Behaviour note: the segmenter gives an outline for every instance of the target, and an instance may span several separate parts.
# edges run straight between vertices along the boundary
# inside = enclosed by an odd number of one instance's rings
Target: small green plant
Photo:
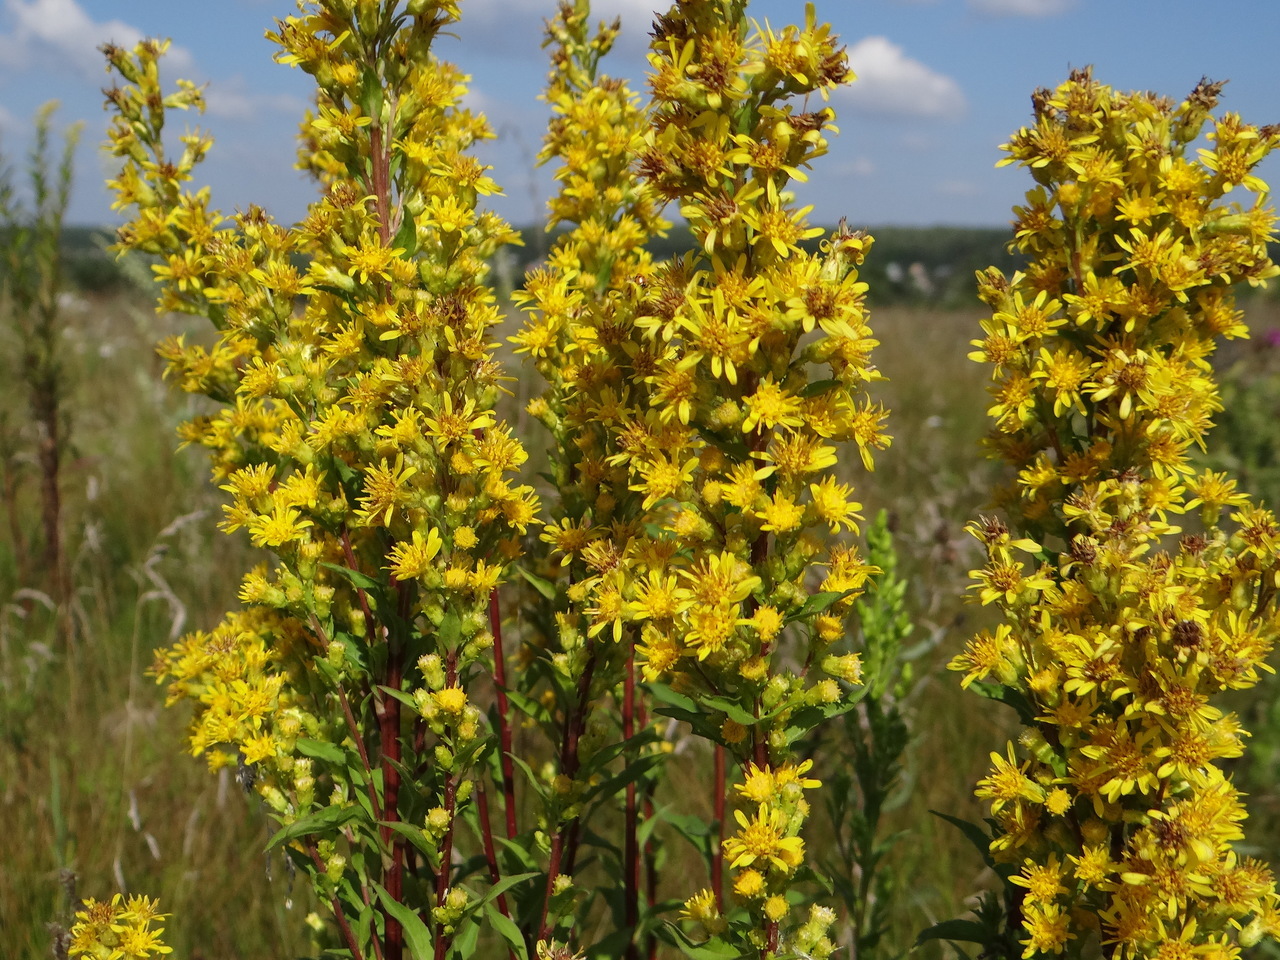
[[[63,290],[61,244],[63,223],[71,191],[74,153],[82,125],[74,125],[66,131],[61,157],[55,163],[51,141],[52,118],[58,104],[50,102],[36,116],[34,143],[27,167],[31,197],[28,206],[20,201],[7,170],[0,174],[0,317],[18,369],[9,373],[24,384],[34,438],[22,438],[8,410],[0,411],[0,470],[14,566],[27,586],[45,590],[60,613],[64,629],[71,623],[66,609],[70,585],[62,512],[62,470],[70,435],[66,398],[68,386],[64,360],[66,324],[60,301]],[[39,493],[40,536],[38,549],[29,548],[29,534],[20,517],[22,454],[30,452],[36,464]]]

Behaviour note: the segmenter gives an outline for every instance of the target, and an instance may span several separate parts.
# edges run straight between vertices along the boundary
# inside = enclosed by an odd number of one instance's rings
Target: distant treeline
[[[975,306],[973,272],[994,265],[1008,273],[1020,267],[1023,258],[1008,251],[1009,228],[937,227],[877,227],[867,229],[876,239],[859,277],[869,284],[868,299],[871,305],[910,304],[943,307]],[[106,247],[113,234],[106,228],[68,227],[64,232],[65,276],[69,286],[82,292],[110,293],[126,285],[125,271]],[[535,227],[520,230],[524,241],[504,279],[509,282],[518,278],[521,271],[538,263],[553,239]],[[657,258],[680,255],[691,248],[691,237],[685,228],[673,228],[667,236],[651,243],[651,250]],[[1280,262],[1280,244],[1271,244],[1271,256]],[[1280,283],[1273,284],[1270,295],[1280,295]]]

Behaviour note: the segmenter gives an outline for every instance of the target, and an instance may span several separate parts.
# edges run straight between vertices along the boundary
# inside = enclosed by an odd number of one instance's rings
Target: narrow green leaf
[[[935,924],[919,933],[915,942],[917,946],[931,940],[945,940],[985,944],[988,932],[984,926],[976,921],[960,919],[952,919]]]
[[[347,757],[345,751],[333,743],[306,738],[300,738],[295,741],[295,748],[305,756],[321,760],[338,766],[345,765]]]
[[[303,836],[328,832],[361,816],[363,812],[359,806],[353,805],[345,807],[329,806],[316,813],[298,819],[278,831],[271,839],[265,849],[269,851],[289,841]]]
[[[406,944],[409,948],[413,960],[432,960],[434,954],[432,937],[426,925],[416,911],[393,899],[381,885],[374,883],[373,886],[386,912],[399,922],[404,932]]]
[[[981,827],[974,823],[934,810],[930,809],[930,813],[950,823],[962,832],[962,833],[980,853],[988,866],[993,866],[990,853],[991,838]]]
[[[540,593],[545,599],[555,601],[557,594],[556,586],[551,582],[534,574],[521,565],[515,564],[512,568]]]
[[[363,573],[345,566],[322,561],[321,566],[334,571],[342,575],[358,588],[368,591],[379,591],[383,589],[383,584]]]
[[[417,713],[418,709],[417,703],[413,697],[404,691],[384,685],[378,685],[377,689],[401,702]]]
[[[517,925],[508,917],[502,914],[493,903],[485,903],[484,910],[487,918],[494,929],[503,939],[520,960],[529,960],[523,935]]]

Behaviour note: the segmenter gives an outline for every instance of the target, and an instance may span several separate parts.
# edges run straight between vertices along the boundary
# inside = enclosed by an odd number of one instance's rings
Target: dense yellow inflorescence
[[[501,319],[485,279],[494,251],[518,238],[501,219],[476,204],[498,189],[469,150],[490,133],[483,119],[461,105],[467,78],[429,53],[432,39],[458,17],[453,2],[324,2],[300,4],[300,15],[276,23],[277,60],[306,70],[318,84],[317,102],[302,131],[301,165],[316,175],[323,193],[299,225],[282,227],[255,206],[229,219],[211,209],[209,192],[184,186],[211,143],[199,132],[185,134],[178,158],[166,154],[162,134],[169,111],[201,107],[201,92],[187,83],[167,95],[159,82],[160,42],[106,52],[125,85],[107,92],[115,116],[110,145],[124,165],[114,182],[117,209],[132,211],[120,247],[156,255],[161,308],[208,315],[218,334],[211,347],[170,339],[161,348],[172,381],[217,403],[181,428],[182,440],[209,449],[215,481],[229,494],[223,529],[244,531],[275,558],[243,577],[242,607],[211,632],[191,634],[157,656],[155,675],[170,684],[170,698],[194,703],[190,748],[215,766],[237,762],[284,824],[325,812],[304,844],[326,898],[340,890],[346,862],[335,826],[349,810],[382,836],[386,885],[394,889],[405,841],[375,821],[396,820],[398,763],[416,770],[421,751],[433,799],[448,821],[470,793],[469,779],[488,731],[467,683],[486,667],[493,641],[488,602],[539,510],[533,490],[512,480],[527,454],[492,411],[501,386],[491,329]],[[442,887],[436,918],[446,927],[461,909]],[[366,757],[366,739],[381,753]]]
[[[158,902],[143,896],[132,896],[126,899],[117,893],[110,902],[87,899],[75,913],[75,921],[70,931],[69,957],[90,960],[148,960],[170,954],[173,950],[162,941],[164,927],[152,926],[167,915],[158,912]]]
[[[803,858],[804,789],[818,785],[788,760],[788,743],[846,702],[861,672],[856,653],[830,654],[845,635],[845,620],[871,571],[841,534],[856,530],[859,506],[834,474],[839,443],[853,443],[869,467],[873,451],[886,445],[882,410],[866,398],[871,340],[856,270],[871,238],[841,230],[814,255],[800,246],[823,231],[808,226],[786,185],[825,151],[833,110],[797,110],[791,99],[826,92],[849,77],[842,50],[809,8],[804,28],[751,28],[741,2],[678,3],[656,21],[651,57],[653,114],[645,130],[624,89],[607,80],[588,93],[589,74],[566,72],[552,84],[553,124],[547,150],[565,161],[553,215],[577,225],[555,246],[546,271],[531,276],[523,296],[533,315],[516,341],[547,375],[551,389],[532,406],[566,452],[556,477],[569,505],[542,536],[572,570],[573,635],[635,644],[644,680],[690,696],[717,720],[717,737],[749,770],[724,853],[757,950],[797,948],[825,956],[829,910],[792,925],[784,894]],[[655,266],[639,245],[661,226],[655,210],[673,200],[689,224],[699,252]],[[714,892],[705,890],[686,903],[685,915],[717,935],[727,928]],[[787,637],[799,640],[803,673],[774,659]],[[629,153],[640,154],[641,184],[617,177]],[[824,379],[810,379],[810,365],[827,367]]]
[[[1220,339],[1247,335],[1230,288],[1241,280],[1257,285],[1279,272],[1266,255],[1275,220],[1253,168],[1280,140],[1280,129],[1250,127],[1233,114],[1212,117],[1221,86],[1204,82],[1181,104],[1143,93],[1119,94],[1080,70],[1058,89],[1035,95],[1035,124],[1018,132],[1003,149],[1038,182],[1017,212],[1015,247],[1030,260],[1010,281],[994,270],[979,274],[980,295],[993,311],[973,358],[992,367],[991,448],[1017,472],[1000,501],[1010,520],[985,519],[971,527],[986,549],[987,563],[974,573],[977,599],[1000,609],[1002,623],[976,636],[951,664],[964,681],[1017,706],[1027,729],[978,786],[998,829],[990,848],[1021,892],[1024,957],[1097,951],[1114,958],[1230,957],[1280,928],[1272,871],[1236,850],[1246,809],[1219,762],[1240,755],[1245,734],[1236,717],[1211,703],[1214,694],[1255,684],[1279,629],[1280,526],[1225,475],[1193,468],[1188,452],[1202,443],[1220,402],[1208,360]],[[1207,124],[1207,148],[1192,151]]]

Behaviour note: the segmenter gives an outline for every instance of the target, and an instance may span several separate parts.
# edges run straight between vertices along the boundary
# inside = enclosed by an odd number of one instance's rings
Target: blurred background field
[[[67,231],[64,253],[68,279],[61,297],[67,438],[61,487],[71,623],[59,620],[34,558],[41,537],[34,429],[16,362],[20,352],[7,317],[0,312],[0,828],[0,956],[48,957],[51,923],[66,923],[73,898],[122,891],[161,895],[175,957],[208,960],[287,958],[312,952],[306,900],[281,863],[264,857],[268,819],[227,770],[213,776],[183,748],[184,712],[163,708],[163,692],[143,675],[155,649],[184,631],[210,627],[234,600],[239,576],[253,561],[245,542],[216,532],[220,501],[199,450],[176,451],[175,427],[192,413],[191,400],[165,386],[153,343],[167,335],[208,336],[188,318],[156,315],[133,267],[116,265],[92,231]],[[862,277],[871,284],[877,363],[888,379],[878,393],[891,412],[892,445],[871,475],[850,464],[867,515],[888,510],[916,630],[908,641],[916,681],[906,707],[912,738],[885,830],[906,832],[892,853],[896,885],[882,956],[900,956],[924,926],[962,913],[967,898],[987,885],[978,854],[929,810],[979,820],[971,786],[1014,726],[999,708],[962,692],[944,666],[983,617],[962,599],[977,555],[963,526],[983,509],[997,469],[982,456],[986,398],[983,368],[965,358],[982,314],[969,293],[973,268],[995,263],[1010,268],[1003,230],[882,230]],[[1216,359],[1226,405],[1206,461],[1235,471],[1245,488],[1273,504],[1280,495],[1280,298],[1256,294],[1243,303],[1255,336],[1221,351]],[[1280,856],[1280,685],[1271,679],[1233,704],[1255,737],[1233,773],[1251,798],[1250,851],[1274,859]],[[536,449],[540,439],[519,406],[539,385],[517,368],[507,414]],[[510,283],[524,267],[514,258],[495,272]],[[808,842],[821,849],[821,821],[815,818]],[[523,256],[534,255],[544,241],[530,233]]]

